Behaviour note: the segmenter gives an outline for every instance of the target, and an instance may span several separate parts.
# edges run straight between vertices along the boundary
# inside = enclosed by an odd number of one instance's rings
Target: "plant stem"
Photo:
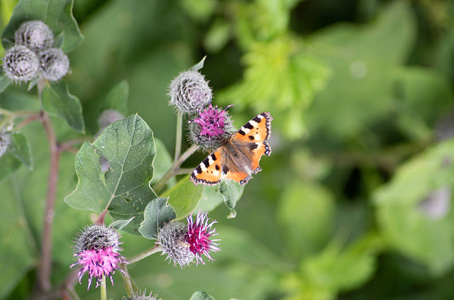
[[[161,251],[161,247],[159,245],[155,245],[155,246],[140,253],[128,259],[127,260],[128,264],[131,264],[141,260],[157,252]]]
[[[101,285],[100,289],[101,293],[100,299],[103,300],[107,300],[107,296],[106,281],[106,277],[103,273],[101,284]]]
[[[185,151],[179,158],[175,160],[173,164],[169,169],[157,183],[153,187],[155,192],[158,193],[172,177],[178,174],[179,170],[179,168],[184,161],[198,149],[198,145],[193,145]]]
[[[128,273],[127,266],[127,265],[123,263],[121,264],[120,265],[120,269],[124,271],[122,272],[120,272],[125,286],[126,292],[129,297],[131,297],[134,291],[133,285],[132,284],[131,279]]]
[[[49,118],[46,113],[43,113],[42,122],[49,143],[50,159],[47,194],[46,205],[44,215],[43,233],[41,249],[41,259],[38,272],[39,287],[44,291],[48,291],[52,288],[50,279],[51,277],[52,249],[52,236],[56,195],[58,179],[58,174],[60,153],[58,149],[56,134]],[[41,94],[44,87],[44,82],[40,81],[38,84],[38,93],[41,101]]]
[[[174,164],[179,157],[181,152],[182,140],[182,128],[183,114],[182,112],[178,112],[176,130],[176,140],[175,149]]]

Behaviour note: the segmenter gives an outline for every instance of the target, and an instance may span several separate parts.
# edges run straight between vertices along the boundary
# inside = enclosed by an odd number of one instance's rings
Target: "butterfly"
[[[251,174],[255,174],[260,171],[259,162],[262,156],[271,154],[271,148],[267,141],[271,134],[271,122],[273,119],[268,111],[256,116],[250,120],[236,132],[232,134],[228,140],[214,151],[195,168],[191,175],[190,180],[196,185],[200,184],[207,185],[214,185],[225,179],[231,179],[243,185],[247,183],[251,178]]]

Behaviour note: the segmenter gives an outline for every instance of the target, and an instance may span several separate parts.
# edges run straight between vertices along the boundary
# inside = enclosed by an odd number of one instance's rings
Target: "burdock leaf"
[[[189,175],[182,179],[175,185],[170,189],[165,192],[164,196],[169,197],[169,202],[175,210],[178,219],[183,218],[192,212],[197,206],[201,198],[203,193],[204,187],[200,185],[196,186],[189,180]]]
[[[13,133],[11,136],[11,143],[9,146],[9,151],[11,151],[14,156],[24,165],[29,169],[32,170],[33,168],[33,163],[29,145],[28,142],[23,134],[19,133]]]
[[[5,75],[0,76],[0,93],[1,93],[11,84],[12,80],[4,74]]]
[[[212,296],[203,291],[197,291],[191,296],[190,300],[216,300]]]
[[[70,94],[66,82],[61,82],[54,85],[45,87],[42,93],[42,101],[44,110],[49,114],[54,116],[58,116],[64,119],[70,127],[80,132],[84,132],[84,122],[82,112],[82,106],[78,98]]]
[[[108,225],[110,226],[109,227],[114,229],[117,230],[121,230],[131,222],[134,218],[133,216],[132,218],[125,220],[117,220]]]
[[[75,167],[79,181],[75,190],[65,198],[66,203],[75,208],[101,212],[106,208],[114,220],[124,220],[135,217],[123,230],[131,233],[138,234],[138,229],[144,218],[143,213],[148,203],[158,197],[150,187],[149,183],[153,175],[153,168],[152,164],[156,154],[156,150],[152,132],[146,122],[137,115],[133,115],[125,119],[118,121],[108,126],[98,138],[91,144],[87,142],[83,144],[76,156]]]
[[[242,186],[238,183],[234,181],[230,180],[225,180],[220,183],[219,191],[222,196],[224,200],[225,205],[229,208],[230,212],[230,214],[226,217],[231,218],[235,218],[236,216],[236,212],[234,208],[235,208],[237,202],[241,197],[244,190],[244,187]]]
[[[144,214],[144,220],[139,228],[139,232],[146,238],[151,239],[155,239],[159,228],[173,219],[177,217],[174,209],[168,203],[168,198],[158,198],[153,201],[149,203],[145,209]]]

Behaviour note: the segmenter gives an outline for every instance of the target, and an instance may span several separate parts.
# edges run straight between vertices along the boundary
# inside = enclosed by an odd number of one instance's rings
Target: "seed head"
[[[169,95],[171,99],[168,105],[173,105],[180,112],[189,114],[191,113],[195,113],[210,103],[212,99],[212,91],[207,82],[202,74],[196,71],[186,71],[179,74],[171,83],[169,87]]]
[[[36,53],[42,51],[51,47],[53,43],[54,39],[53,34],[49,27],[41,21],[36,20],[23,23],[21,25],[15,32],[15,41],[16,45],[21,45],[25,46],[30,49]]]
[[[16,82],[26,82],[31,80],[38,75],[39,67],[39,60],[36,54],[31,50],[24,46],[17,45],[7,50],[5,56],[3,60],[3,69],[7,77]]]
[[[58,48],[52,48],[45,50],[40,53],[40,61],[42,74],[44,78],[50,81],[58,81],[69,72],[69,61],[68,56],[64,54],[62,50]]]

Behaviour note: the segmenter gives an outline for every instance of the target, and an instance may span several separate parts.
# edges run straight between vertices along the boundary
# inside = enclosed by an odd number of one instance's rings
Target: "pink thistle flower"
[[[217,148],[226,142],[230,137],[234,130],[230,117],[226,110],[229,106],[222,110],[216,106],[214,108],[210,103],[208,107],[198,113],[199,117],[189,122],[189,132],[190,142],[194,143],[206,150],[211,151]]]
[[[120,250],[119,245],[119,235],[114,229],[101,225],[95,224],[84,229],[76,241],[75,247],[76,251],[73,257],[77,257],[77,262],[69,266],[72,268],[77,265],[82,266],[78,274],[79,284],[85,273],[88,273],[89,278],[87,291],[90,287],[94,277],[97,283],[95,287],[98,287],[104,276],[109,276],[113,286],[113,280],[112,276],[115,272],[116,268],[123,272],[119,267],[119,264],[127,262],[118,252]]]
[[[213,260],[209,253],[210,251],[215,252],[220,251],[219,244],[215,242],[219,241],[219,239],[210,240],[211,237],[217,235],[216,230],[211,227],[217,222],[213,220],[210,223],[210,218],[207,218],[207,213],[203,213],[199,212],[194,223],[192,216],[187,217],[188,224],[187,227],[187,236],[186,241],[189,245],[190,251],[195,255],[196,259],[196,264],[200,263],[205,264],[202,258],[202,255],[205,255],[209,260]]]
[[[217,106],[213,108],[211,103],[209,107],[200,112],[199,113],[200,117],[193,120],[195,123],[199,124],[202,128],[200,135],[204,135],[211,138],[219,136],[224,134],[225,132],[224,130],[226,118],[226,110],[220,110]]]

